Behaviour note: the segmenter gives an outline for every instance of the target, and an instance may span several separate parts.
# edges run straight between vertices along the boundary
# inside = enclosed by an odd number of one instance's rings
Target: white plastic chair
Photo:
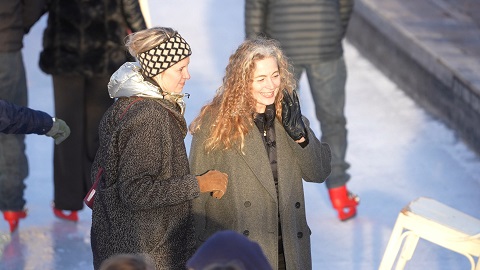
[[[399,214],[380,265],[379,270],[391,270],[397,258],[396,270],[404,269],[405,265],[412,257],[419,239],[422,238],[438,245],[466,256],[471,264],[471,270],[480,270],[480,220],[465,214],[430,198],[421,197],[407,204]],[[477,257],[477,263],[475,263],[475,257]],[[404,241],[402,249],[400,249]]]

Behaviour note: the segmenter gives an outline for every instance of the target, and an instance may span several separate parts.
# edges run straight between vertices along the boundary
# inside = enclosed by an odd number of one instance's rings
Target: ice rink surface
[[[346,108],[349,144],[346,159],[351,163],[349,188],[362,198],[356,218],[346,222],[339,222],[331,206],[325,185],[305,183],[308,222],[311,230],[313,270],[369,270],[378,268],[399,211],[411,201],[421,196],[432,198],[474,217],[480,218],[480,159],[444,124],[428,114],[352,47],[349,43],[345,43],[345,56],[349,75],[347,83],[347,103]],[[0,269],[37,269],[56,270],[93,269],[89,235],[91,214],[88,208],[80,212],[80,222],[74,223],[60,220],[54,217],[51,208],[53,185],[52,173],[53,149],[53,139],[44,136],[30,135],[26,139],[30,169],[25,196],[30,215],[20,223],[19,230],[10,236],[7,222],[0,220]],[[183,90],[192,95],[187,101],[187,123],[191,121],[205,102],[213,97],[215,90],[220,84],[229,56],[243,40],[243,1],[221,0],[190,1],[184,0],[150,1],[150,12],[153,26],[169,26],[177,29],[193,48],[190,67],[191,78]],[[29,86],[29,104],[31,108],[47,111],[53,115],[53,95],[51,78],[40,71],[38,65],[42,34],[46,21],[45,15],[25,38],[24,58]],[[428,269],[451,270],[469,269],[469,262],[465,257],[420,239],[416,252],[406,268],[412,270]],[[316,120],[306,79],[302,78],[300,86],[302,111],[310,120],[314,130],[320,135],[319,125]],[[186,143],[189,149],[191,137],[187,136]]]

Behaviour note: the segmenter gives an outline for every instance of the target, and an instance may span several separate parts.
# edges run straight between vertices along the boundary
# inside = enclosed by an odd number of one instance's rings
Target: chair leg
[[[475,268],[475,261],[473,257],[472,260],[473,258],[473,262],[470,263],[474,263],[472,265],[472,269],[479,270],[480,270],[480,257],[478,257],[477,259],[477,263]]]
[[[401,238],[403,230],[403,215],[404,214],[400,213],[397,218],[395,225],[393,229],[385,251],[381,262],[378,270],[391,270],[394,264],[396,258],[401,246],[402,242],[402,238]]]
[[[403,233],[406,237],[405,242],[404,244],[397,263],[396,270],[402,270],[404,269],[407,262],[412,258],[413,254],[418,242],[419,238],[416,234],[410,231]]]

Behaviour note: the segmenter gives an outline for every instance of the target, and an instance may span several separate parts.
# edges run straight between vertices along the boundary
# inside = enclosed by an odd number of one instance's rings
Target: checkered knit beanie
[[[177,63],[183,59],[191,55],[191,49],[188,43],[176,32],[174,35],[157,46],[147,51],[138,54],[137,57],[142,69],[142,74],[147,77],[151,78],[159,74],[173,65]]]

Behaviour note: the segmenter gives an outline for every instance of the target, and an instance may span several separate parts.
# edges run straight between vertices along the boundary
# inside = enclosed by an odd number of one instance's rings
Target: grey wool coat
[[[250,131],[245,137],[244,155],[238,149],[220,150],[207,155],[204,149],[204,143],[211,123],[204,123],[202,129],[194,134],[189,157],[192,173],[200,174],[210,169],[215,169],[228,174],[229,178],[225,195],[219,200],[205,194],[194,200],[195,222],[197,237],[200,244],[216,231],[228,229],[241,233],[258,242],[274,269],[278,269],[278,242],[279,210],[286,263],[287,269],[297,269],[306,270],[311,269],[310,230],[306,222],[305,206],[302,177],[307,182],[324,182],[330,172],[331,151],[328,145],[319,141],[311,129],[307,128],[309,143],[304,149],[289,137],[280,122],[276,119],[275,126],[278,171],[278,199],[269,159],[259,131],[254,125]]]
[[[100,167],[104,168],[103,178],[97,190],[92,213],[91,242],[95,269],[98,269],[102,261],[115,254],[122,253],[142,253],[154,261],[157,269],[185,269],[186,260],[193,255],[195,244],[192,207],[192,200],[199,196],[199,187],[195,176],[190,173],[184,141],[186,133],[186,122],[176,106],[169,101],[149,96],[160,96],[153,85],[144,82],[137,68],[138,64],[127,63],[113,76],[109,88],[111,96],[120,98],[106,111],[99,127],[100,147],[95,158],[92,170],[92,182]],[[133,95],[140,95],[144,97],[133,103],[138,97]]]

